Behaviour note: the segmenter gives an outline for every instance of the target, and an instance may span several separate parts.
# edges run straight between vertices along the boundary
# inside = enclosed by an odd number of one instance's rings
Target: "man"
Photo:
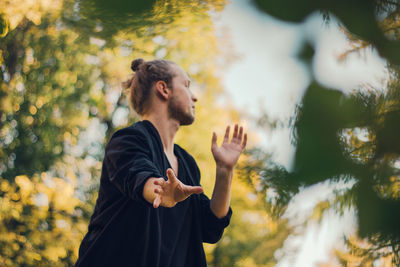
[[[229,223],[232,212],[230,208],[230,191],[233,169],[246,145],[247,135],[243,133],[243,127],[234,126],[232,139],[229,140],[230,127],[227,127],[222,145],[218,148],[216,133],[212,137],[212,151],[216,164],[216,180],[211,200],[203,194],[203,190],[200,184],[200,172],[194,159],[183,149],[174,143],[175,134],[181,126],[193,123],[195,116],[195,103],[197,99],[189,89],[190,79],[183,69],[171,61],[157,60],[146,62],[141,59],[135,59],[131,67],[135,74],[125,85],[131,90],[130,100],[133,107],[143,120],[114,133],[106,147],[102,170],[98,199],[86,234],[79,249],[79,258],[75,266],[151,266],[172,267],[207,266],[202,242],[215,243],[220,239],[225,228]]]

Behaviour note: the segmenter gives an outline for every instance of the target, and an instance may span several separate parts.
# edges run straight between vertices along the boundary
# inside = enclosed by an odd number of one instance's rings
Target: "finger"
[[[239,128],[238,143],[241,143],[243,134],[243,127],[241,127]]]
[[[238,126],[239,125],[235,124],[233,135],[232,139],[236,139],[238,134]]]
[[[241,146],[243,150],[246,146],[247,142],[247,133],[245,133],[244,136],[244,138]]]
[[[168,170],[167,168],[167,173],[168,181],[171,183],[177,182],[178,180],[178,179],[175,175],[174,171],[170,168]]]
[[[212,143],[211,148],[213,151],[216,147],[217,149],[217,136],[215,132],[213,132],[212,139]]]
[[[225,133],[223,142],[228,142],[229,140],[230,126],[227,126]]]
[[[161,196],[159,195],[157,195],[153,202],[153,206],[154,208],[158,208],[160,206],[161,202]]]
[[[163,186],[165,182],[164,178],[160,178],[156,180],[155,179],[153,183],[156,185]]]
[[[160,187],[156,187],[154,190],[155,193],[160,194],[164,193],[164,190]]]

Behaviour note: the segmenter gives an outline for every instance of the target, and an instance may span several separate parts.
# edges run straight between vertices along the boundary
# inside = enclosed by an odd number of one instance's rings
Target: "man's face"
[[[190,79],[183,69],[176,65],[173,65],[174,70],[176,75],[174,77],[172,83],[172,95],[168,103],[168,111],[169,117],[175,119],[179,121],[180,125],[189,125],[193,123],[195,118],[195,103],[197,99],[189,89],[190,83]]]

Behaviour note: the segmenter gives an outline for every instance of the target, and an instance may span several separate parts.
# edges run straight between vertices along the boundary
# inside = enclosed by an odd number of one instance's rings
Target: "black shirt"
[[[211,211],[209,198],[203,194],[193,195],[171,208],[160,207],[156,209],[142,197],[143,186],[149,177],[166,177],[166,170],[171,167],[164,152],[162,143],[158,132],[151,122],[144,120],[114,133],[107,145],[103,162],[98,199],[86,234],[80,246],[78,260],[74,266],[105,266],[109,267],[140,266],[180,267],[199,266],[207,266],[202,242],[216,243],[221,237],[225,228],[229,223],[232,212],[231,208],[224,218],[218,219]],[[183,149],[175,143],[174,152],[178,160],[178,177],[184,184],[193,185],[200,185],[200,171],[194,159]]]

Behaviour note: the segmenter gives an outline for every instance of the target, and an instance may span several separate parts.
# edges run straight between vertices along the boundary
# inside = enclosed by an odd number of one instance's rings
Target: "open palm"
[[[172,169],[167,169],[167,176],[168,180],[166,181],[162,178],[157,179],[153,182],[157,187],[153,190],[157,195],[153,203],[153,208],[158,208],[159,206],[168,207],[174,207],[177,203],[182,201],[189,197],[190,195],[195,194],[199,194],[203,192],[202,187],[198,186],[191,186],[183,184],[175,175]]]
[[[236,164],[238,160],[246,145],[247,139],[247,134],[243,134],[243,127],[240,127],[236,124],[234,128],[233,135],[231,141],[229,141],[230,126],[227,126],[223,142],[219,148],[217,142],[217,137],[215,133],[213,133],[212,141],[212,145],[211,149],[215,160],[218,166],[232,169]]]

